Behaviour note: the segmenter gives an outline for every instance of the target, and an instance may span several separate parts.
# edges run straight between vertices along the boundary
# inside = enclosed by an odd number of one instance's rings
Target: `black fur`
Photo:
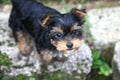
[[[52,27],[63,26],[64,30],[65,33],[66,31],[66,35],[68,31],[69,33],[69,26],[74,25],[72,24],[78,23],[78,25],[81,25],[85,22],[81,20],[82,18],[77,15],[76,16],[73,12],[73,9],[69,12],[65,14],[62,14],[56,10],[45,6],[41,3],[39,3],[33,0],[12,0],[12,4],[13,6],[10,17],[9,21],[9,25],[11,28],[13,32],[13,34],[17,42],[17,37],[16,33],[19,32],[21,32],[29,34],[33,37],[35,42],[38,53],[40,53],[41,50],[47,50],[45,49],[52,50],[56,50],[56,48],[52,45],[50,41],[49,32],[52,28]],[[45,28],[39,23],[38,19],[42,22],[46,16],[49,14],[51,14],[51,17],[48,23],[46,24],[48,27],[47,29]],[[84,13],[84,10],[83,11]]]

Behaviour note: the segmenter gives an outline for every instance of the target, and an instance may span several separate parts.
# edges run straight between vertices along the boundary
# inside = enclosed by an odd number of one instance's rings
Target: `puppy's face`
[[[51,40],[51,44],[53,44],[56,48],[58,51],[64,51],[65,52],[71,50],[76,50],[81,46],[82,38],[82,31],[80,26],[76,23],[74,24],[73,24],[69,26],[68,27],[64,26],[53,27],[50,31],[49,35]]]
[[[84,9],[80,10],[76,9],[72,9],[71,11],[65,14],[62,14],[56,17],[55,18],[54,14],[52,18],[51,15],[48,15],[44,21],[43,22],[42,26],[45,26],[46,27],[45,23],[46,25],[47,23],[47,29],[49,33],[50,40],[52,45],[55,46],[58,51],[64,51],[64,52],[72,50],[76,50],[81,46],[82,40],[82,31],[81,26],[84,22],[85,21],[84,16],[85,18],[86,13]]]

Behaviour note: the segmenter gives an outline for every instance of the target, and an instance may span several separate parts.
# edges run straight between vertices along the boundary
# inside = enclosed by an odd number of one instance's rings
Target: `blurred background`
[[[75,8],[81,9],[82,8],[86,8],[87,12],[86,21],[84,25],[83,26],[84,37],[86,44],[88,44],[92,51],[93,57],[93,64],[91,72],[90,72],[86,78],[88,80],[120,80],[120,0],[38,0],[36,1],[41,2],[47,6],[54,8],[62,13],[65,13],[69,11],[70,9]],[[60,72],[53,73],[53,75],[49,75],[51,74],[45,72],[45,74],[41,75],[39,75],[35,73],[32,74],[32,76],[18,75],[17,78],[14,78],[10,76],[6,76],[6,74],[5,73],[10,71],[10,68],[12,64],[10,59],[8,55],[13,56],[15,55],[10,55],[16,50],[12,48],[15,47],[15,44],[11,34],[9,33],[11,32],[9,28],[8,27],[8,21],[10,13],[12,7],[11,2],[10,0],[0,0],[0,79],[3,80],[48,80],[78,80],[80,79],[75,79],[72,77],[66,78],[64,79],[65,76]],[[7,68],[3,69],[3,67],[4,66]],[[42,75],[42,79],[38,79],[41,77]]]

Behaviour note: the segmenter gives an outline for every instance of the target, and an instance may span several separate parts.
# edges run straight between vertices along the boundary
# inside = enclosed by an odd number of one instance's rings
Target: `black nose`
[[[69,43],[66,45],[68,48],[72,48],[73,47],[73,43]]]

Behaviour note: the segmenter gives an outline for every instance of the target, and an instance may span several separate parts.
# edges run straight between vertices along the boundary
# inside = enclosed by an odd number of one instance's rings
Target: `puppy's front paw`
[[[34,48],[26,44],[23,44],[23,45],[19,47],[20,53],[24,56],[29,56],[33,49]]]
[[[42,61],[46,64],[48,64],[52,62],[53,56],[53,52],[48,50],[44,50],[46,51],[42,51],[40,55],[41,55]]]
[[[28,34],[20,32],[17,33],[18,47],[19,49],[21,54],[25,56],[29,56],[33,49],[32,41],[30,36]]]

